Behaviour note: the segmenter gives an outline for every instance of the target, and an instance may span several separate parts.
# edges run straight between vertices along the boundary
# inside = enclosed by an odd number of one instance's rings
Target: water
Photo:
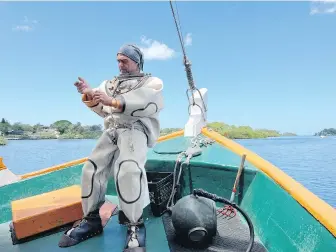
[[[237,142],[252,151],[256,153],[282,170],[309,190],[332,206],[336,208],[336,137],[331,137],[323,138],[310,136],[304,137],[287,137],[263,139],[237,140]]]
[[[49,140],[10,140],[6,146],[0,146],[0,156],[2,156],[5,164],[14,174],[24,174],[73,160],[83,158],[88,156],[96,144],[96,140],[56,140],[53,139]]]
[[[309,137],[287,137],[263,139],[259,139],[237,140],[240,144],[253,151],[265,159],[277,166],[312,192],[332,206],[336,208],[336,137],[323,138],[307,136]],[[17,141],[13,140],[8,142],[7,146],[0,146],[0,156],[2,156],[7,167],[16,174],[23,174],[73,160],[82,158],[88,156],[95,145],[96,140],[21,140]]]

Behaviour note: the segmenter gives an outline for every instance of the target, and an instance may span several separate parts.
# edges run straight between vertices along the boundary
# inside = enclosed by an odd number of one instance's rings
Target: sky
[[[181,2],[177,0],[176,4],[187,54],[191,62],[196,88],[208,88],[208,122],[218,121],[234,125],[248,125],[254,128],[276,129],[282,132],[294,132],[301,135],[310,135],[325,128],[336,127],[335,109],[336,105],[336,3],[317,4],[308,1],[304,2]],[[160,116],[161,128],[172,127],[183,128],[188,119],[188,105],[186,93],[188,85],[182,59],[182,52],[169,2],[137,2],[0,2],[0,117],[10,121],[33,124],[40,123],[47,125],[63,118],[74,123],[79,122],[85,125],[102,124],[102,118],[85,107],[73,83],[81,76],[93,87],[97,86],[103,81],[118,75],[116,56],[117,50],[125,43],[135,43],[141,47],[145,55],[144,71],[163,79],[165,107]]]

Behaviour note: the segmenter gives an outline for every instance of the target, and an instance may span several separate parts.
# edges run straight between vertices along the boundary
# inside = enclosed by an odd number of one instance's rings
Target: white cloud
[[[311,9],[310,13],[311,15],[318,14],[331,14],[336,13],[336,0],[313,0],[311,3]]]
[[[36,25],[37,23],[38,25],[38,21],[36,20],[31,20],[27,18],[29,17],[25,16],[23,22],[22,20],[20,25],[15,25],[12,30],[14,31],[18,31],[29,32],[34,30]]]
[[[16,31],[21,31],[28,32],[33,30],[33,27],[28,25],[15,25],[17,26],[13,27],[13,30]]]
[[[145,46],[143,47],[139,46],[141,50],[144,54],[144,58],[148,60],[166,60],[171,58],[175,56],[176,53],[174,49],[169,48],[167,45],[158,41],[150,39],[147,39],[144,35],[141,39],[141,43]]]
[[[144,54],[144,58],[147,60],[167,60],[174,57],[178,54],[175,50],[171,48],[167,45],[163,43],[156,40],[150,39],[145,36],[142,36],[141,40],[141,44],[144,46],[139,46],[139,47]],[[184,45],[187,46],[191,46],[192,44],[192,34],[188,33],[185,38],[184,41]]]
[[[184,41],[184,45],[187,46],[191,46],[192,44],[192,34],[190,33],[189,32],[186,36],[185,40]]]

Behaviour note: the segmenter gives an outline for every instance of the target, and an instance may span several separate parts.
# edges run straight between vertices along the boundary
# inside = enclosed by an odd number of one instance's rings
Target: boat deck
[[[167,218],[165,214],[159,218],[151,216],[146,220],[147,242],[147,252],[182,252],[194,251],[192,252],[205,251],[213,252],[222,251],[246,251],[249,239],[249,230],[247,224],[238,216],[228,220],[221,216],[218,219],[218,234],[215,238],[213,244],[206,250],[188,250],[174,243],[172,239],[173,235],[173,229],[168,220],[166,227],[163,222]],[[5,252],[34,252],[38,251],[59,252],[93,251],[108,252],[113,251],[122,252],[125,241],[126,228],[118,223],[118,219],[116,215],[111,217],[102,234],[85,241],[72,247],[64,248],[58,248],[58,242],[64,231],[37,238],[33,240],[20,244],[12,245],[9,229],[9,221],[0,225],[0,251]],[[261,243],[256,236],[252,252],[262,252],[267,251]],[[117,198],[114,196],[107,198],[112,201],[117,202]]]

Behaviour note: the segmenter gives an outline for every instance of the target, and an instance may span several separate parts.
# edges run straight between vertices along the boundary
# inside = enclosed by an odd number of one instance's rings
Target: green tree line
[[[222,122],[213,122],[207,124],[207,127],[230,139],[240,139],[263,138],[271,137],[290,136],[296,136],[296,134],[294,133],[289,132],[281,133],[280,132],[276,130],[264,129],[253,129],[249,126],[237,126],[226,124]],[[181,128],[166,128],[161,130],[161,135],[166,135],[168,134],[183,129]]]
[[[87,139],[93,139],[97,138],[101,135],[102,131],[102,125],[91,125],[87,126],[82,124],[78,122],[74,124],[67,120],[60,120],[53,123],[49,125],[43,125],[39,123],[34,125],[25,124],[18,122],[11,124],[5,119],[3,117],[0,123],[0,132],[2,136],[0,138],[0,142],[5,142],[4,138],[8,138],[29,139]]]
[[[231,125],[220,122],[212,122],[207,125],[207,127],[215,131],[228,138],[233,139],[241,139],[262,138],[272,137],[289,136],[294,136],[297,134],[288,132],[282,134],[278,131],[277,130],[265,129],[254,129],[249,126],[239,126]]]
[[[74,124],[67,120],[59,120],[47,126],[40,124],[31,125],[18,122],[11,124],[3,118],[0,123],[0,145],[6,144],[6,138],[14,135],[16,137],[20,139],[92,139],[96,139],[101,135],[103,130],[101,125],[93,125],[85,126],[78,122]],[[228,138],[235,139],[264,138],[270,137],[289,136],[296,135],[293,133],[285,133],[281,134],[279,131],[267,129],[253,129],[249,126],[236,126],[227,124],[220,122],[208,123],[207,127],[219,133]],[[182,129],[183,128],[164,128],[160,130],[160,135],[163,136]]]
[[[336,134],[336,129],[334,128],[327,128],[325,129],[324,129],[321,131],[314,134],[316,136],[335,136]]]

